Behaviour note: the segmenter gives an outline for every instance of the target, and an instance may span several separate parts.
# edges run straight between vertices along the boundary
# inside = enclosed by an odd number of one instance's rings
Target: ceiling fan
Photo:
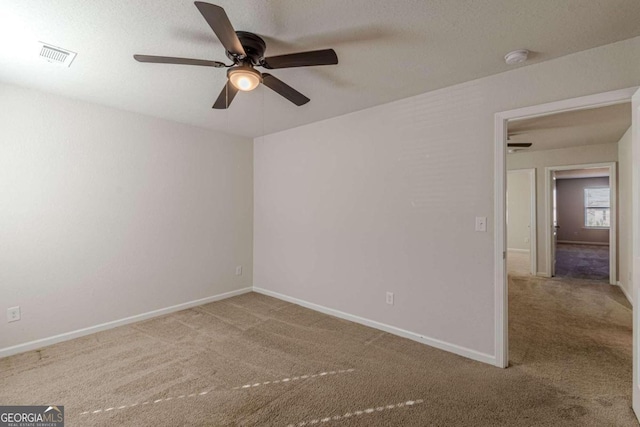
[[[511,154],[521,151],[532,146],[532,142],[511,142],[511,136],[519,135],[516,133],[512,133],[514,134],[509,134],[507,137],[507,143],[508,153]]]
[[[507,145],[508,148],[528,148],[532,146],[532,143],[514,143],[508,142]]]
[[[254,67],[262,67],[266,69],[274,69],[337,64],[338,59],[334,49],[328,49],[295,53],[269,57],[264,57],[266,46],[265,40],[253,33],[244,31],[235,31],[227,15],[222,7],[204,2],[196,1],[195,5],[225,48],[226,56],[234,63],[230,65],[218,61],[134,54],[134,59],[140,62],[194,65],[221,68],[227,68],[227,82],[213,105],[214,109],[227,109],[239,91],[250,91],[254,89],[261,83],[295,104],[299,106],[306,104],[310,99],[272,75],[258,71]]]
[[[532,143],[515,143],[507,142],[508,153],[511,154],[522,151],[523,150],[532,146]]]

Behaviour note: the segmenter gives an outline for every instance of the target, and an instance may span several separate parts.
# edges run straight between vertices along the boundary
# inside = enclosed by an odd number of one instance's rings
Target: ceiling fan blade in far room
[[[139,55],[134,55],[134,59],[139,62],[148,63],[164,63],[169,64],[192,65],[204,66],[220,68],[225,67],[224,63],[217,61],[204,60],[198,59],[182,58],[161,56],[145,55]]]
[[[307,97],[272,75],[265,73],[262,74],[263,80],[263,84],[282,96],[298,106],[304,105],[311,100]]]
[[[527,148],[532,146],[532,143],[508,143],[507,145],[508,147],[512,147]]]
[[[272,69],[327,65],[331,65],[338,64],[338,58],[335,51],[332,49],[321,50],[304,52],[268,57],[263,60],[261,65],[265,68]]]
[[[212,108],[217,109],[226,109],[228,108],[238,92],[238,90],[228,79],[226,84],[219,95]]]
[[[246,53],[226,13],[222,7],[208,3],[196,1],[195,4],[226,50],[232,54],[238,56],[246,57]]]

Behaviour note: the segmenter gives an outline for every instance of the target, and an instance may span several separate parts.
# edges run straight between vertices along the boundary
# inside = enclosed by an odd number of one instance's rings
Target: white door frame
[[[640,148],[640,91],[633,96],[632,105],[632,234],[633,238],[632,247],[632,290],[631,290],[633,313],[633,381],[632,404],[633,410],[638,418],[640,414],[640,373],[638,357],[640,356],[639,340],[640,324],[639,312],[636,308],[640,306],[640,294],[639,290],[640,278],[640,198],[638,195],[640,187]]]
[[[616,162],[603,162],[605,163],[582,164],[561,166],[545,167],[545,198],[547,205],[547,209],[545,209],[545,222],[547,233],[547,246],[546,244],[547,265],[550,273],[553,260],[551,248],[553,244],[552,238],[553,214],[553,201],[552,186],[553,174],[555,171],[580,169],[599,168],[609,168],[610,206],[609,250],[609,261],[610,267],[609,271],[610,285],[616,285],[617,283],[617,204],[617,183]]]
[[[518,118],[529,118],[553,114],[561,112],[607,106],[631,101],[632,96],[638,87],[624,89],[517,109],[496,113],[494,122],[495,128],[495,135],[494,216],[494,256],[495,338],[495,365],[504,368],[508,366],[508,286],[505,260],[506,256],[506,229],[505,216],[506,205],[505,201],[506,177],[506,155],[507,121]]]
[[[530,272],[534,277],[537,273],[537,193],[536,195],[537,189],[536,183],[537,177],[536,172],[536,168],[529,168],[525,169],[518,169],[508,170],[507,174],[516,172],[524,173],[524,172],[528,173],[530,182],[530,231],[529,241],[530,245]]]

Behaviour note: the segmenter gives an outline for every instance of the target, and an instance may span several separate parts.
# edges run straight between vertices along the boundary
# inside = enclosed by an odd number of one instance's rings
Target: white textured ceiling
[[[531,151],[537,151],[600,144],[617,143],[631,125],[631,103],[623,103],[615,105],[597,108],[578,110],[510,122],[508,126],[508,132],[510,136],[510,142],[517,143],[533,143],[531,147],[518,152]]]
[[[329,0],[214,0],[225,9],[236,30],[252,31],[267,39],[267,55],[334,47],[341,62],[335,66],[276,70],[272,73],[312,99],[310,103],[299,108],[264,87],[250,93],[240,93],[226,112],[210,109],[225,81],[225,70],[204,67],[138,63],[131,58],[134,53],[225,60],[223,49],[191,0],[1,0],[0,5],[0,81],[7,82],[204,127],[247,136],[258,136],[320,120],[511,69],[502,61],[505,52],[525,47],[533,52],[530,64],[640,35],[640,1],[636,0]],[[32,42],[39,40],[79,53],[71,68],[58,68],[38,60]]]

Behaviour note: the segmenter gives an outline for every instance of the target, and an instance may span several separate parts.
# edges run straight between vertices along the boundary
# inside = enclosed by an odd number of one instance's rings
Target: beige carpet
[[[612,426],[636,425],[630,406],[631,376],[631,310],[618,289],[607,286],[584,285],[515,277],[510,290],[512,368],[501,370],[376,330],[321,314],[298,306],[253,293],[70,341],[32,352],[0,360],[0,404],[65,404],[68,426],[294,426],[316,425],[359,426]]]

